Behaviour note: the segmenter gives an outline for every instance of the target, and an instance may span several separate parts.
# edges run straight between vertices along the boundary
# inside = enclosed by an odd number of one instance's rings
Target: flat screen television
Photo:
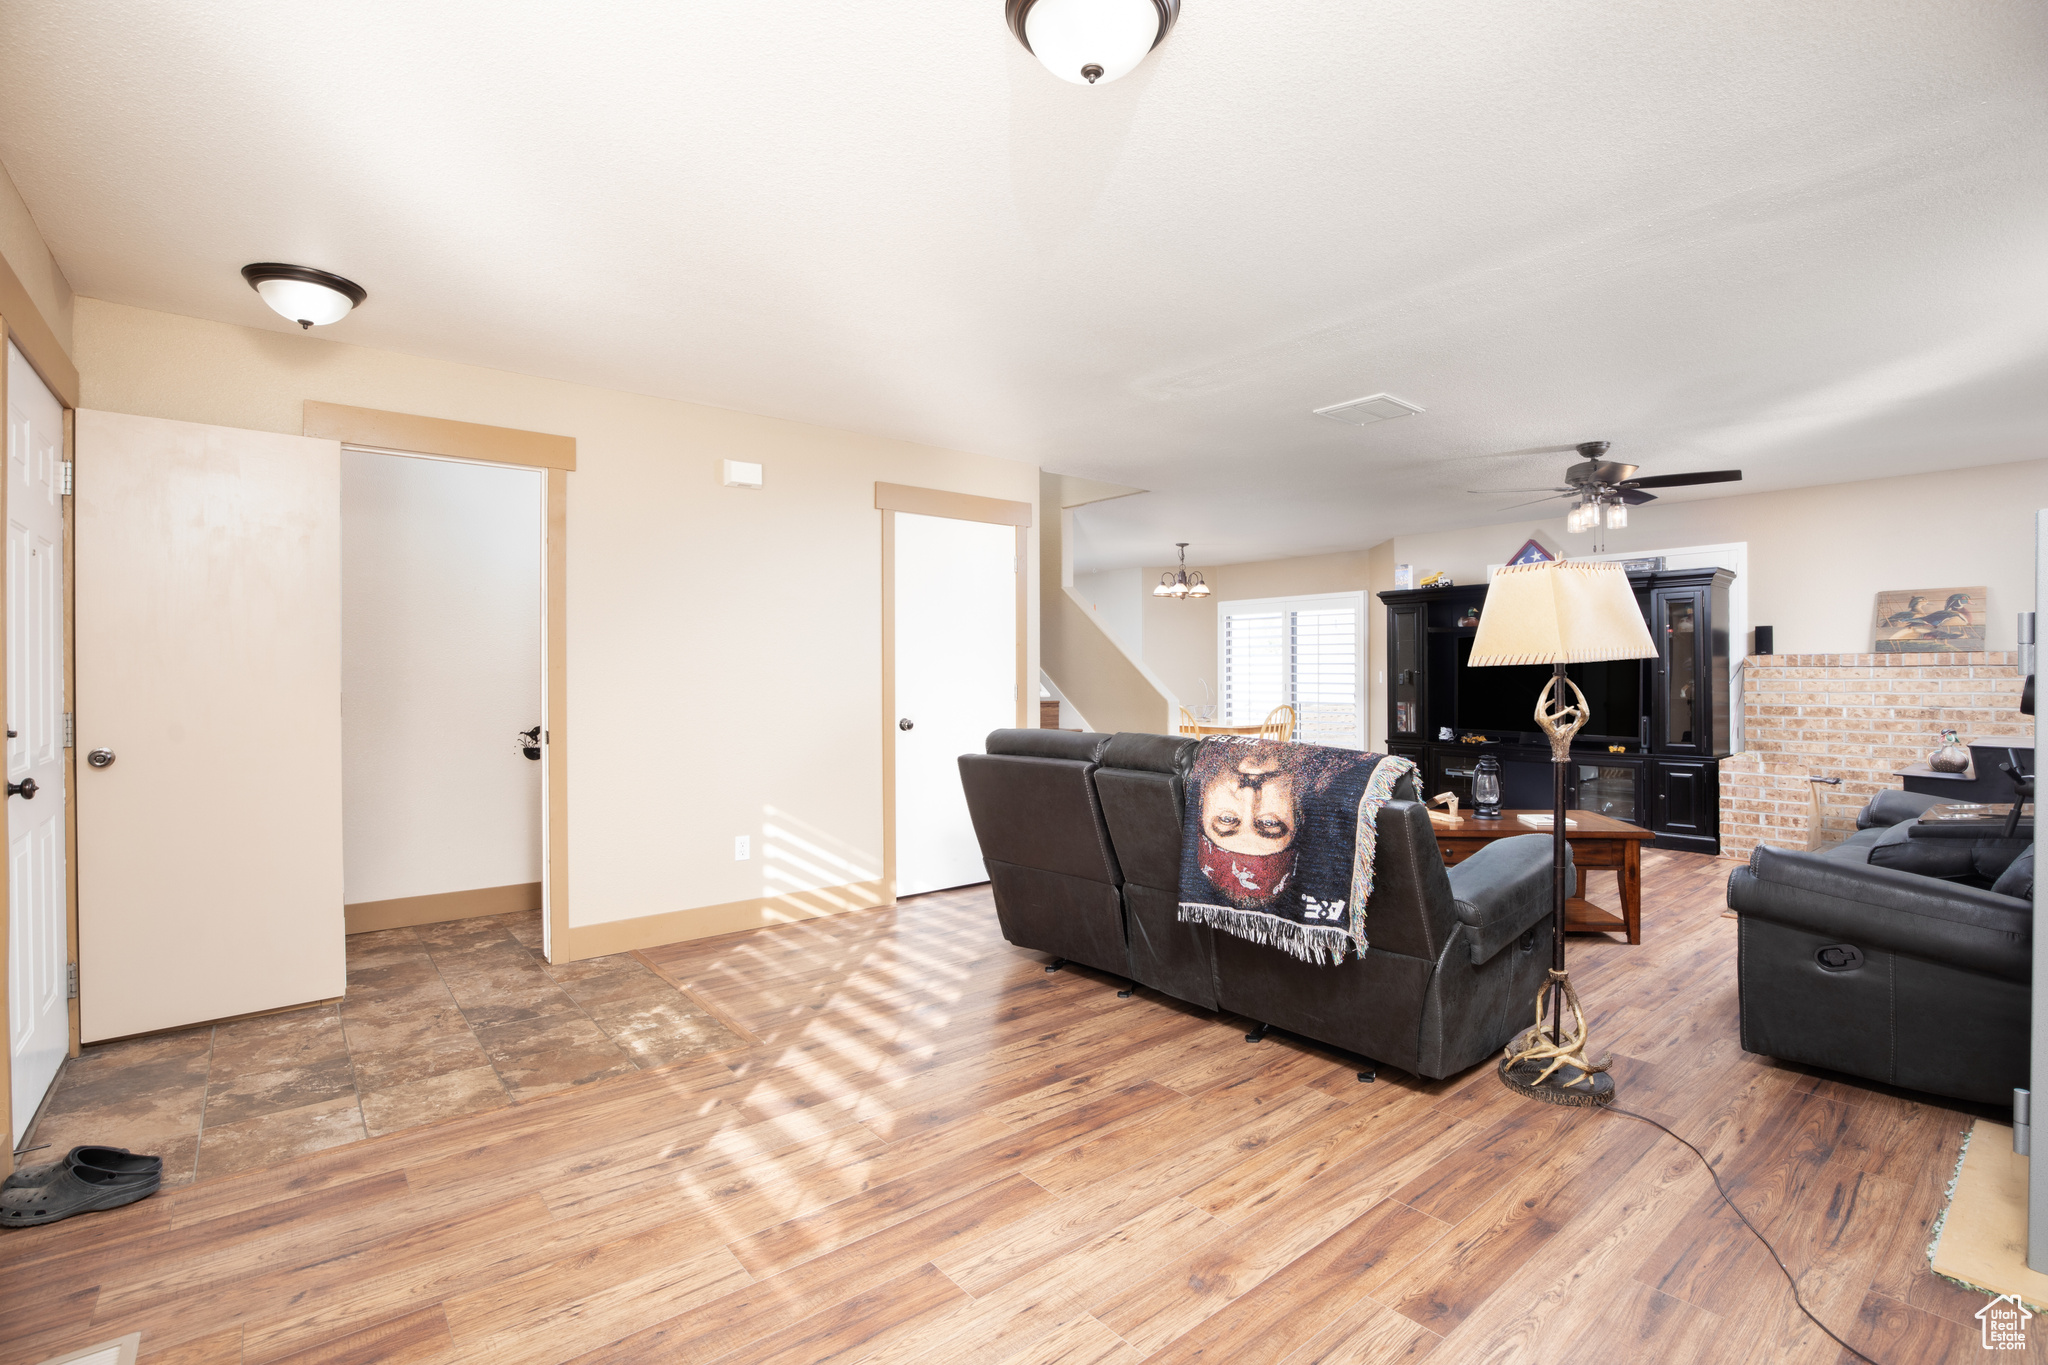
[[[1539,696],[1554,670],[1546,665],[1472,667],[1468,662],[1474,638],[1459,638],[1454,720],[1458,729],[1490,734],[1539,733],[1533,713]],[[1643,660],[1627,659],[1567,666],[1567,674],[1585,694],[1590,714],[1580,734],[1589,739],[1636,742],[1642,736]]]

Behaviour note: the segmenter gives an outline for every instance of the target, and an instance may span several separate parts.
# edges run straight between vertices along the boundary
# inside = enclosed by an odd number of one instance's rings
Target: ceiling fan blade
[[[1656,500],[1656,495],[1630,488],[1624,488],[1618,495],[1621,501],[1632,506],[1639,505]]]
[[[1466,490],[1470,493],[1485,496],[1493,496],[1505,493],[1547,493],[1560,496],[1576,492],[1575,488],[1554,486],[1546,488],[1505,489],[1483,490]]]
[[[1647,477],[1628,480],[1624,486],[1636,488],[1651,487],[1679,487],[1742,480],[1742,472],[1738,470],[1723,470]]]
[[[1519,504],[1515,504],[1498,510],[1503,512],[1555,500],[1559,498],[1574,496],[1576,489],[1553,494],[1548,497],[1540,498]]]

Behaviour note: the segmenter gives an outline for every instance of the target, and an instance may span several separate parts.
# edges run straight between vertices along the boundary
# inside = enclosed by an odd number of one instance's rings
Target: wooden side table
[[[1566,929],[1575,932],[1623,932],[1629,944],[1640,944],[1641,844],[1655,836],[1650,830],[1592,811],[1570,811],[1567,838],[1583,892],[1585,872],[1609,869],[1616,872],[1623,911],[1620,917],[1576,894],[1566,902]],[[1479,820],[1462,807],[1455,820],[1446,819],[1440,812],[1431,814],[1435,834],[1447,867],[1462,861],[1493,840],[1523,834],[1551,834],[1549,827],[1533,825],[1516,818],[1522,815],[1549,817],[1550,811],[1505,810],[1499,819]]]

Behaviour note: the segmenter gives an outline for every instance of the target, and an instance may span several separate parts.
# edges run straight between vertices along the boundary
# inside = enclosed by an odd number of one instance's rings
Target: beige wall
[[[74,348],[74,303],[71,288],[47,248],[26,205],[4,168],[0,168],[0,255],[12,269],[59,343],[69,352]]]
[[[1107,629],[1084,597],[1075,590],[1066,534],[1074,512],[1060,507],[1065,476],[1041,475],[1041,504],[1045,511],[1041,531],[1040,600],[1042,607],[1043,672],[1065,702],[1096,732],[1172,733],[1176,723],[1176,701],[1171,692],[1142,659],[1127,651]],[[1070,709],[1062,707],[1063,725]]]
[[[1749,621],[1774,626],[1779,653],[1850,653],[1869,650],[1874,596],[1880,589],[1988,585],[1988,650],[2014,649],[2017,612],[2034,609],[2034,512],[2048,505],[2048,459],[1842,484],[1681,502],[1659,502],[1635,510],[1630,528],[1608,533],[1607,550],[1615,553],[1742,541],[1749,543]],[[1395,539],[1395,561],[1413,563],[1419,575],[1441,569],[1461,583],[1481,581],[1487,564],[1503,562],[1532,534],[1570,554],[1590,551],[1592,536],[1566,536],[1562,517]]]
[[[1749,543],[1749,622],[1774,625],[1780,653],[1850,653],[1868,650],[1875,593],[1883,589],[1983,585],[1990,589],[1987,649],[2013,649],[2016,613],[2033,609],[2034,512],[2048,505],[2048,459],[1920,475],[1684,502],[1664,501],[1636,510],[1631,527],[1607,535],[1607,550],[1618,553],[1742,541]],[[1462,584],[1481,582],[1488,564],[1504,562],[1532,534],[1567,553],[1590,551],[1591,536],[1566,536],[1562,517],[1405,536],[1356,552],[1202,567],[1216,595],[1202,603],[1146,598],[1143,633],[1145,663],[1190,705],[1215,696],[1216,600],[1359,590],[1374,594],[1392,587],[1394,565],[1410,562],[1421,576],[1442,569]],[[1368,656],[1370,742],[1377,747],[1385,741],[1383,613],[1372,609]]]
[[[1144,578],[1142,569],[1130,568],[1074,576],[1072,586],[1076,597],[1083,602],[1100,627],[1128,653],[1141,658],[1143,653],[1142,630],[1143,601],[1156,578]]]
[[[1367,749],[1384,752],[1387,739],[1388,723],[1386,699],[1383,688],[1376,685],[1386,656],[1386,620],[1384,612],[1372,609],[1378,605],[1377,593],[1394,588],[1395,542],[1386,541],[1367,552],[1367,612],[1369,625],[1366,662],[1368,684]]]
[[[666,924],[669,937],[744,927],[767,897],[766,914],[791,918],[848,902],[803,891],[873,879],[881,869],[880,514],[872,505],[877,480],[1037,503],[1038,471],[1029,465],[738,413],[79,299],[74,323],[85,407],[296,434],[306,398],[574,436],[579,468],[569,476],[568,648],[570,915],[578,926],[719,906]],[[765,465],[765,489],[721,488],[718,462],[730,456]],[[754,860],[734,862],[734,835],[753,835]]]

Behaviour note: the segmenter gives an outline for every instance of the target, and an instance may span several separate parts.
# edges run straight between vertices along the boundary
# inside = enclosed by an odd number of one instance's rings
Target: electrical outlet
[[[749,860],[751,856],[750,843],[750,836],[746,835],[735,836],[734,847],[734,857],[736,861],[742,861]]]

